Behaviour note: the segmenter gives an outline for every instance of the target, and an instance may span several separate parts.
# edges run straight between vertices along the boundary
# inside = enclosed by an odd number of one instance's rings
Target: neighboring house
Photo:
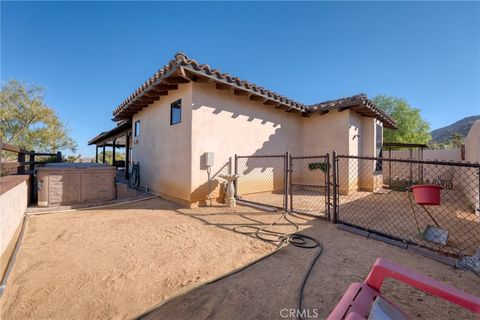
[[[127,155],[127,162],[140,163],[140,184],[168,199],[188,205],[205,202],[208,192],[208,174],[201,161],[205,152],[214,152],[213,174],[220,169],[235,155],[258,155],[281,154],[287,151],[294,155],[321,155],[335,151],[340,154],[377,156],[381,145],[383,127],[395,128],[395,121],[371,102],[364,94],[311,105],[305,105],[253,84],[198,63],[179,52],[173,60],[156,73],[113,111],[113,120],[117,122],[117,127],[92,139],[88,144],[96,144],[98,148],[113,145],[116,138],[130,134],[130,139],[123,139],[122,145],[132,150]],[[366,189],[374,177],[363,177],[357,181],[366,180]],[[218,189],[212,193],[218,196]]]

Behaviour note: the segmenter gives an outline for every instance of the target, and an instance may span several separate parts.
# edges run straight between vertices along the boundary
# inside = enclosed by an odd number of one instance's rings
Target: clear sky
[[[87,147],[87,141],[100,132],[114,127],[111,111],[158,69],[170,60],[177,51],[182,51],[194,59],[307,104],[356,94],[362,92],[372,97],[378,94],[386,94],[405,98],[414,106],[420,108],[433,129],[449,124],[466,116],[480,114],[480,2],[440,2],[394,2],[242,3],[89,2],[1,2],[1,81],[13,78],[46,87],[46,103],[56,109],[61,118],[68,122],[73,138],[77,140],[81,156],[92,156],[95,148]]]

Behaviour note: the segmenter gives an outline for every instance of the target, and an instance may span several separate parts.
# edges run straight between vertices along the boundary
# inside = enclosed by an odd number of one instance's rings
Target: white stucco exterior
[[[140,120],[140,136],[132,136],[132,161],[140,164],[140,185],[146,187],[151,191],[159,193],[165,197],[180,202],[190,202],[191,175],[192,115],[192,83],[179,85],[179,90],[170,91],[169,94],[134,115],[131,123],[134,127],[136,121]],[[178,100],[182,99],[182,119],[180,124],[170,125],[170,104]]]
[[[207,171],[202,162],[204,152],[213,152],[215,160],[211,172],[212,176],[219,172],[229,171],[229,159],[235,155],[261,155],[282,154],[288,151],[293,155],[321,155],[335,151],[340,154],[375,156],[375,133],[377,121],[373,118],[363,117],[353,111],[347,110],[341,112],[334,110],[322,116],[315,114],[310,117],[303,117],[297,113],[291,113],[251,100],[245,96],[236,96],[229,90],[219,90],[208,84],[192,82],[180,85],[178,90],[173,91],[134,115],[132,121],[133,127],[137,119],[141,121],[141,136],[132,138],[132,160],[140,163],[140,184],[170,199],[186,204],[205,203],[209,188]],[[263,167],[261,163],[250,160],[245,165],[245,173],[260,169],[264,177],[271,175],[271,179],[255,182],[257,191],[275,190],[282,187],[283,163],[279,162],[273,166]],[[170,104],[182,98],[182,122],[175,125],[170,125]],[[213,199],[219,196],[221,180],[217,177],[211,181]],[[242,185],[247,185],[249,177],[242,179]],[[358,187],[358,178],[349,183]],[[358,172],[358,168],[351,166],[351,170]],[[355,172],[350,172],[348,176],[355,176]]]
[[[10,252],[6,253],[7,247],[13,245],[12,241],[15,241],[14,236],[20,227],[26,209],[28,205],[28,198],[29,192],[28,183],[28,179],[25,179],[12,188],[0,195],[1,210],[0,211],[0,256],[4,259],[8,259]],[[1,265],[4,265],[3,260]]]

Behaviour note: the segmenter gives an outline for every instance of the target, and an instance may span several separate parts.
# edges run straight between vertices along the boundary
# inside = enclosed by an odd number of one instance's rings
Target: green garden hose
[[[288,212],[283,212],[277,220],[267,227],[272,227],[278,223],[281,219],[287,220],[295,229],[294,233],[282,233],[270,230],[266,227],[260,228],[252,226],[243,226],[235,228],[233,230],[242,234],[250,235],[254,234],[259,239],[266,242],[279,242],[279,245],[276,250],[246,265],[236,269],[228,273],[214,279],[200,283],[184,290],[169,298],[138,316],[134,319],[142,319],[151,314],[160,307],[170,301],[180,296],[188,293],[200,287],[214,283],[239,273],[268,258],[277,253],[282,248],[288,244],[301,248],[308,249],[319,248],[302,280],[299,290],[297,306],[299,311],[303,310],[303,302],[304,290],[308,279],[315,265],[323,251],[323,246],[318,240],[308,235],[297,233],[299,226],[288,218],[288,215],[294,215]],[[251,232],[239,231],[237,230],[241,228],[249,228],[256,231]],[[304,319],[299,312],[297,319],[302,320]]]
[[[132,188],[136,189],[139,187],[140,183],[140,166],[139,162],[137,163],[133,163],[132,167],[132,171],[129,177],[128,186]]]

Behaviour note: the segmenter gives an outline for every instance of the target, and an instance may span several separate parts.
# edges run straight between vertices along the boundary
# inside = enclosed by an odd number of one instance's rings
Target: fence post
[[[29,165],[30,185],[30,203],[34,202],[36,199],[35,180],[35,152],[33,151],[31,151],[29,155],[29,159],[30,165]]]
[[[234,156],[234,174],[238,175],[238,158],[236,153]],[[234,196],[237,200],[238,196],[237,191],[237,182],[238,178],[236,179],[235,179],[233,183],[234,183],[235,190],[234,191]]]
[[[288,211],[288,196],[289,170],[289,153],[290,152],[286,151],[284,157],[284,210],[287,211]]]
[[[24,163],[25,161],[25,150],[24,152],[23,150],[19,152],[17,156],[17,161],[20,163]],[[17,168],[17,174],[21,175],[25,174],[25,165],[23,164],[19,164],[19,166]]]
[[[56,162],[62,162],[62,155],[60,151],[59,150],[56,154]]]
[[[392,183],[391,180],[392,182],[391,171],[392,171],[391,168],[391,161],[389,161],[389,174],[388,183],[390,187]],[[391,159],[391,149],[389,149],[389,159]]]
[[[30,174],[33,174],[34,172],[35,163],[34,165],[35,159],[35,152],[33,151],[32,150],[29,154],[29,161],[30,163],[29,168]]]
[[[289,161],[289,184],[290,202],[290,211],[293,211],[293,181],[292,177],[293,167],[293,160],[291,155],[290,154]]]
[[[330,193],[330,187],[331,189],[330,182],[330,160],[328,152],[325,157],[326,161],[326,167],[327,165],[325,176],[326,176],[325,180],[325,184],[326,190],[325,188],[326,196],[326,210],[327,216],[329,220],[331,219],[330,210],[330,200],[331,202]]]
[[[337,182],[338,184],[337,177],[337,169],[338,171],[337,165],[338,161],[336,153],[336,151],[332,151],[333,169],[333,215],[331,219],[332,223],[337,223],[338,212],[337,195]]]

